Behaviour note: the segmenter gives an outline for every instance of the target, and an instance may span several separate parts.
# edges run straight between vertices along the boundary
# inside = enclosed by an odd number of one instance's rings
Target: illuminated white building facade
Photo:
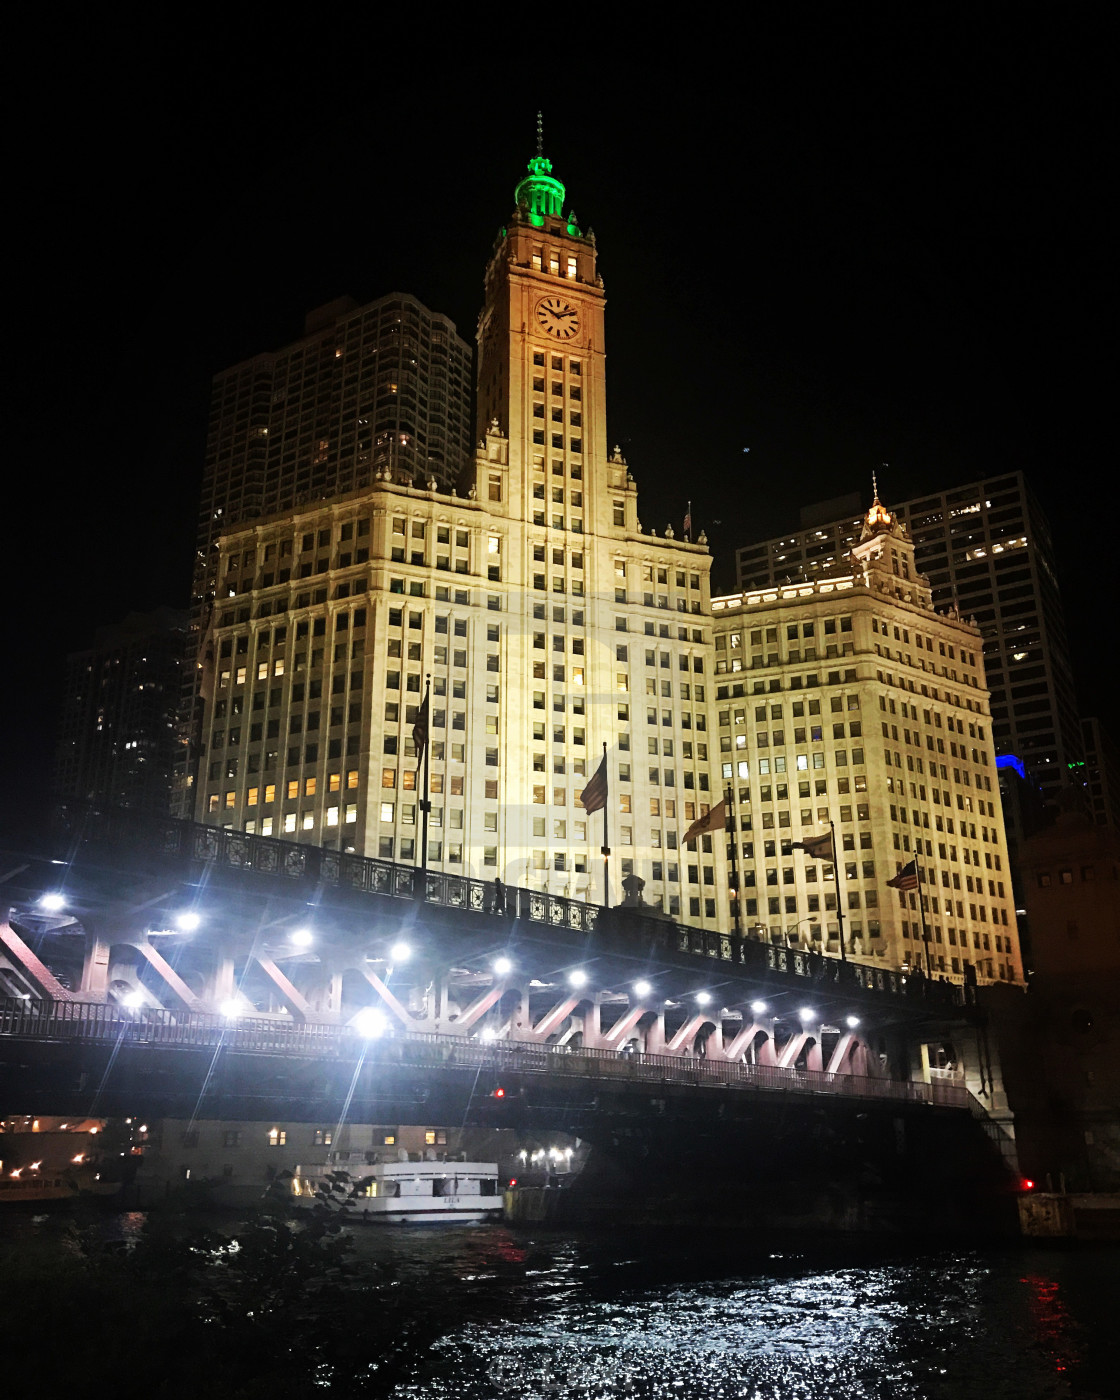
[[[516,191],[517,207],[494,245],[478,332],[479,446],[462,495],[435,480],[419,487],[379,470],[372,485],[250,522],[220,537],[215,609],[202,649],[204,709],[195,813],[198,820],[408,862],[420,856],[420,791],[411,735],[427,680],[431,676],[430,867],[603,900],[602,813],[587,816],[577,799],[607,749],[612,903],[626,873],[646,880],[645,898],[693,923],[717,927],[726,921],[723,851],[682,851],[682,833],[712,802],[710,558],[706,546],[642,531],[633,479],[618,451],[608,454],[605,416],[604,295],[593,242],[563,212],[564,189],[539,154]]]
[[[716,670],[714,726],[721,760],[721,782],[732,790],[737,829],[727,841],[738,864],[743,931],[838,955],[842,914],[848,954],[861,962],[927,970],[935,975],[1019,982],[1021,966],[979,629],[933,607],[928,580],[916,570],[913,544],[896,517],[876,501],[850,550],[848,570],[713,600]],[[827,832],[830,820],[835,827],[837,866],[812,860],[792,844]],[[887,883],[915,859],[921,872],[929,943],[925,942],[917,891],[892,890]]]

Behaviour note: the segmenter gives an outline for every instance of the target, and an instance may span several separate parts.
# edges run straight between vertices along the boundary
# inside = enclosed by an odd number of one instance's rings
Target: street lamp
[[[584,970],[576,968],[570,973],[568,979],[571,986],[576,989],[580,989],[587,985],[588,978],[587,974]]]
[[[364,1039],[374,1039],[379,1038],[387,1032],[389,1028],[388,1018],[380,1008],[372,1007],[365,1007],[357,1013],[352,1022],[354,1028]]]

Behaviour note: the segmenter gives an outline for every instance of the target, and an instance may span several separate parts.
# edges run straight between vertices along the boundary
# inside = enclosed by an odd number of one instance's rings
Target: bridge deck
[[[402,1033],[381,1041],[366,1041],[350,1027],[317,1023],[293,1024],[270,1018],[240,1018],[236,1023],[205,1013],[146,1012],[129,1014],[105,1005],[73,1003],[47,1008],[12,1002],[0,1005],[0,1038],[9,1042],[62,1043],[163,1050],[202,1049],[268,1057],[383,1062],[411,1069],[481,1069],[500,1076],[504,1072],[575,1079],[769,1091],[798,1095],[830,1095],[848,1099],[887,1100],[968,1109],[970,1096],[964,1085],[940,1080],[928,1083],[658,1054],[625,1055],[613,1050],[543,1045],[526,1046],[515,1041],[478,1042],[430,1033]]]

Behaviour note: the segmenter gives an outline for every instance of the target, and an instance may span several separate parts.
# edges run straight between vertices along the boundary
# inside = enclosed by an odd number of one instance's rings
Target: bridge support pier
[[[97,926],[92,926],[88,918],[85,922],[84,950],[80,989],[83,1000],[106,1001],[108,992],[111,944]]]
[[[227,946],[222,946],[216,952],[213,970],[204,989],[202,1000],[213,1010],[217,1010],[225,1003],[234,1000],[237,989],[236,968],[234,959]]]

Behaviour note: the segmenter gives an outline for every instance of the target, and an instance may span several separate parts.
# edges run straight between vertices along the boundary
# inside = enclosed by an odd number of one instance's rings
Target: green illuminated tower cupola
[[[529,222],[539,227],[543,225],[546,216],[561,218],[566,189],[563,183],[552,175],[552,163],[543,153],[543,115],[538,111],[537,128],[537,153],[528,163],[528,173],[518,184],[515,190],[516,207],[527,217]]]

